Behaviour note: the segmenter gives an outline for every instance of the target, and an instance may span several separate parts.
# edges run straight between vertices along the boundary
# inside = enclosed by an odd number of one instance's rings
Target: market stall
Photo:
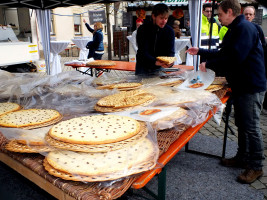
[[[154,152],[159,151],[155,155],[159,156],[156,160],[154,156],[145,157],[145,161],[149,161],[140,166],[136,162],[134,166],[138,166],[134,173],[130,170],[121,170],[118,177],[112,178],[112,182],[109,182],[111,177],[103,173],[99,182],[92,181],[95,177],[85,174],[79,173],[82,171],[67,171],[68,166],[63,167],[66,173],[61,173],[60,167],[51,160],[47,156],[48,154],[43,152],[51,151],[51,149],[32,147],[27,139],[22,146],[16,135],[10,134],[10,127],[2,128],[1,132],[4,136],[1,137],[1,161],[7,164],[24,175],[56,197],[63,199],[84,199],[88,198],[93,199],[112,199],[117,198],[122,195],[143,172],[149,170],[161,170],[168,160],[165,160],[166,152],[171,155],[178,153],[178,151],[172,151],[171,144],[185,145],[178,139],[183,137],[185,142],[191,139],[185,131],[190,127],[203,126],[208,117],[214,114],[211,110],[221,106],[222,103],[216,95],[208,91],[203,90],[195,93],[187,92],[181,94],[178,88],[171,88],[169,87],[179,85],[184,81],[180,81],[188,75],[175,74],[171,78],[138,80],[134,77],[121,78],[123,77],[110,77],[106,75],[96,79],[76,73],[70,73],[60,73],[55,76],[49,76],[41,80],[33,75],[24,76],[20,75],[0,74],[6,79],[1,85],[1,102],[13,102],[18,104],[25,109],[48,109],[57,110],[60,114],[48,121],[50,126],[54,126],[55,123],[75,118],[102,112],[125,112],[123,115],[128,114],[132,114],[126,110],[136,105],[143,106],[142,110],[136,109],[133,114],[137,114],[147,126],[148,131],[135,131],[140,135],[145,135],[138,133],[149,132],[149,136],[152,136],[152,148]],[[49,30],[43,32],[42,36],[44,45],[49,44],[44,48],[46,60],[49,64],[50,45]],[[66,145],[65,137],[63,140],[56,143],[57,147],[62,147],[71,146],[72,149],[84,149],[88,150],[88,146],[80,146],[85,144],[76,144]],[[50,27],[45,25],[41,19],[47,19],[49,22],[49,12],[43,12],[39,12],[40,27]],[[140,87],[143,89],[140,93],[131,91],[125,95],[127,92],[117,93],[121,90],[136,89]],[[146,117],[147,113],[157,113],[157,122],[152,118]],[[183,114],[169,117],[170,113],[170,109]],[[32,157],[27,155],[25,151],[30,151],[36,155]],[[226,89],[219,88],[222,92],[220,98],[225,95]],[[187,107],[189,111],[185,117],[185,113],[184,109],[179,107]],[[116,103],[107,103],[106,99],[113,99]],[[50,144],[51,148],[55,138],[49,138]],[[41,132],[38,128],[31,132]],[[131,86],[137,82],[142,85]],[[13,151],[18,152],[18,149],[23,150],[18,153],[13,153]],[[128,173],[122,175],[121,171],[125,171]],[[161,109],[150,107],[156,107],[161,105]],[[166,100],[166,94],[171,98]],[[105,86],[98,89],[97,86]],[[166,105],[172,108],[165,108]],[[14,138],[16,142],[11,142]],[[85,184],[83,181],[90,182]],[[48,123],[43,121],[42,124]],[[108,86],[102,84],[108,84]]]
[[[0,76],[5,78],[5,82],[1,81],[0,93],[1,103],[7,102],[21,105],[20,110],[11,112],[6,115],[22,112],[27,116],[34,114],[25,114],[39,109],[59,112],[54,119],[43,127],[34,125],[34,129],[24,130],[25,117],[21,125],[16,123],[15,127],[5,127],[0,114],[1,134],[1,149],[0,160],[5,163],[56,197],[62,199],[82,198],[100,199],[98,198],[114,199],[122,195],[129,187],[140,188],[145,185],[144,179],[148,181],[161,171],[165,165],[196,133],[215,112],[211,111],[222,104],[218,97],[223,98],[223,103],[228,99],[225,95],[227,90],[217,86],[216,95],[208,91],[200,90],[181,92],[178,88],[183,82],[184,78],[189,77],[187,72],[182,75],[165,79],[156,78],[140,80],[133,76],[125,77],[114,77],[107,73],[99,78],[85,76],[75,71],[57,74],[56,76],[50,76],[41,79],[33,74],[12,74],[1,71]],[[72,123],[70,120],[91,115],[100,116],[102,112],[118,116],[130,116],[139,120],[146,124],[147,131],[138,133],[132,141],[147,134],[151,141],[158,141],[151,146],[158,148],[159,152],[153,156],[159,155],[157,162],[147,163],[133,173],[129,168],[110,181],[110,176],[89,176],[77,175],[75,171],[74,175],[61,175],[47,166],[45,158],[50,154],[52,147],[82,151],[91,152],[92,147],[96,152],[105,148],[120,151],[113,148],[126,148],[125,143],[119,143],[115,146],[109,144],[97,146],[93,145],[88,151],[88,144],[66,144],[66,140],[59,142],[53,139],[52,129],[63,122]],[[39,137],[43,133],[47,134],[48,129],[50,137],[45,140],[49,148],[41,146],[36,147],[36,140],[29,136],[33,134]],[[140,95],[142,101],[128,104]],[[80,128],[86,129],[81,123],[71,133]],[[43,120],[42,113],[38,111],[37,117]],[[186,117],[182,107],[187,107]],[[23,139],[27,141],[23,145],[19,142]],[[148,172],[140,176],[144,169]],[[217,80],[216,84],[224,82]],[[112,104],[107,102],[106,98],[110,100]],[[150,115],[151,110],[156,114]],[[17,134],[23,138],[19,139]],[[26,125],[30,128],[33,125]],[[168,99],[164,98],[168,94]],[[142,105],[137,107],[133,105]],[[126,106],[124,102],[128,102]]]

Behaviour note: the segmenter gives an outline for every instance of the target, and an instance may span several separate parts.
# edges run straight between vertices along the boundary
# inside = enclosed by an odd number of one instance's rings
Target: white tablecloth
[[[92,41],[92,37],[82,37],[80,38],[76,38],[72,39],[73,43],[80,48],[79,56],[79,60],[86,60],[89,52],[89,49],[86,48],[87,43],[90,41]]]
[[[184,39],[175,39],[175,57],[177,58],[174,64],[177,65],[177,64],[181,64],[182,62],[180,55],[180,51],[186,47],[186,46],[188,47],[192,47],[190,39],[186,39],[188,38]],[[193,56],[187,53],[186,58],[186,65],[193,66]]]
[[[55,75],[62,72],[60,61],[60,58],[59,53],[63,51],[68,45],[71,42],[67,41],[50,41],[50,49],[53,56],[52,64],[50,72],[51,75]]]

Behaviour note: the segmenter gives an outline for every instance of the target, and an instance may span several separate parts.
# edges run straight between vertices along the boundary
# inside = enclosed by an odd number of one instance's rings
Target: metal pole
[[[213,0],[212,3],[212,13],[210,21],[211,26],[210,24],[209,38],[209,49],[211,49],[212,36],[213,22],[214,14],[215,4],[215,0]]]
[[[108,60],[112,60],[111,49],[111,38],[110,23],[109,15],[110,13],[110,5],[108,2],[106,5],[106,11],[107,23],[107,27],[108,43]]]

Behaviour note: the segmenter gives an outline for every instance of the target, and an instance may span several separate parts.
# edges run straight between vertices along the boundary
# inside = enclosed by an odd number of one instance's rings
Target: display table
[[[69,44],[71,42],[67,41],[50,41],[50,49],[53,56],[52,64],[50,72],[51,72],[50,75],[55,75],[61,72],[62,72],[61,66],[59,53],[63,51]]]
[[[46,172],[42,164],[44,156],[37,154],[22,154],[9,152],[3,148],[7,142],[0,132],[0,161],[6,164],[45,190],[52,195],[59,199],[88,199],[92,200],[99,199],[116,199],[126,192],[130,187],[137,189],[144,187],[155,175],[160,174],[164,183],[166,181],[165,170],[164,166],[183,148],[205,124],[212,117],[214,112],[210,111],[208,118],[202,123],[193,128],[184,127],[185,132],[178,131],[174,129],[158,132],[157,136],[160,153],[157,166],[153,169],[140,175],[134,175],[118,181],[114,184],[110,185],[101,186],[97,183],[87,183],[71,181],[68,181],[52,176]],[[159,195],[159,199],[165,199],[165,186],[159,181],[159,187],[161,191]],[[229,96],[226,92],[227,90],[225,89],[219,94],[223,96],[221,99],[224,104],[228,100]],[[217,110],[215,107],[213,111]]]
[[[113,66],[100,66],[102,67],[96,66],[86,66],[86,64],[85,63],[81,64],[65,64],[66,66],[70,66],[77,70],[78,71],[91,76],[95,76],[94,75],[92,71],[93,68],[106,71],[112,70],[127,71],[135,71],[135,67],[136,63],[135,62],[117,61],[111,61],[115,63],[115,65]],[[174,65],[173,68],[179,68],[185,70],[193,70],[194,68],[193,66],[181,65]],[[86,67],[89,69],[86,71],[81,71],[81,68],[85,68]],[[95,74],[97,78],[99,75],[99,74]]]

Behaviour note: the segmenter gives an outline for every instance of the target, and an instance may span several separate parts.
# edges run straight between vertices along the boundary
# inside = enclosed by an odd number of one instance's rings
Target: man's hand
[[[83,19],[83,22],[86,23],[86,21],[87,20]]]
[[[197,55],[197,54],[199,50],[199,48],[197,47],[193,47],[189,48],[186,52],[185,50],[185,53],[189,53],[191,55]]]
[[[206,62],[202,62],[199,66],[199,69],[204,72],[207,72],[206,67]]]

